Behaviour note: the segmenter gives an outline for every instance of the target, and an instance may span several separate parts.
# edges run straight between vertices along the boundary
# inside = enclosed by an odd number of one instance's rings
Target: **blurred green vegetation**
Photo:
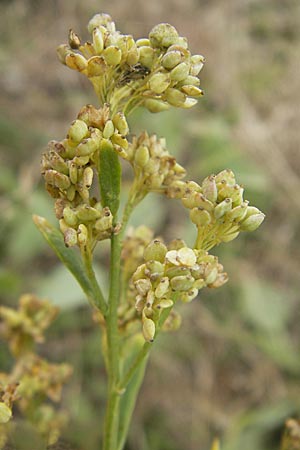
[[[168,0],[164,2],[75,0],[71,2],[38,0],[12,0],[1,2],[0,84],[2,99],[0,111],[0,209],[0,252],[1,256],[0,285],[1,303],[14,306],[20,293],[32,291],[61,306],[61,314],[49,334],[47,347],[42,350],[49,359],[74,364],[74,377],[64,391],[63,406],[70,411],[71,421],[63,439],[73,450],[98,449],[105,402],[105,375],[100,353],[100,334],[79,289],[34,228],[31,218],[33,212],[54,221],[52,202],[44,191],[39,172],[39,161],[42,150],[49,139],[61,139],[82,104],[96,102],[91,89],[83,79],[56,62],[55,47],[66,40],[67,30],[71,27],[85,36],[85,26],[90,16],[99,11],[110,13],[122,31],[143,37],[157,22],[168,21],[188,37],[193,51],[203,53],[207,60],[201,79],[206,96],[193,111],[175,111],[156,115],[137,110],[130,120],[135,133],[145,128],[167,138],[169,149],[189,171],[189,178],[198,181],[229,166],[236,172],[238,182],[244,184],[247,198],[266,213],[266,222],[257,232],[218,248],[216,252],[230,276],[230,282],[218,292],[206,291],[190,305],[182,305],[183,325],[178,332],[160,338],[154,349],[137,407],[126,450],[208,450],[214,436],[220,436],[223,450],[278,450],[284,420],[291,416],[300,417],[300,343],[299,316],[300,193],[299,120],[300,80],[299,76],[300,8],[297,0],[197,1]],[[143,223],[150,210],[149,224],[168,240],[180,236],[192,244],[195,231],[177,202],[149,196],[133,215],[132,225]],[[97,274],[105,286],[108,249],[105,244],[97,253]],[[10,363],[7,348],[0,344],[0,370],[8,370]],[[130,180],[129,169],[124,167],[126,179]]]

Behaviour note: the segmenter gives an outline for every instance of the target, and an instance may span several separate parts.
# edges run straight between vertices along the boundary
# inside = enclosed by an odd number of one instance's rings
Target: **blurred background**
[[[103,363],[99,355],[100,335],[80,290],[39,235],[30,218],[33,212],[44,216],[55,223],[52,201],[44,191],[39,166],[42,151],[50,139],[61,140],[83,104],[98,103],[89,82],[57,61],[55,48],[66,41],[69,28],[73,28],[82,38],[87,39],[86,23],[97,12],[109,13],[123,33],[133,34],[135,38],[146,36],[155,24],[168,21],[189,41],[192,52],[205,55],[206,63],[201,75],[201,83],[206,95],[192,111],[175,110],[157,115],[138,110],[130,119],[135,133],[145,128],[167,138],[169,149],[189,171],[189,178],[199,182],[208,175],[229,167],[235,171],[238,182],[245,186],[246,198],[266,213],[266,221],[256,233],[240,236],[235,242],[214,249],[230,276],[230,282],[218,291],[202,291],[200,298],[180,308],[184,323],[178,332],[161,337],[156,344],[138,402],[126,450],[208,450],[214,436],[220,437],[223,450],[278,450],[285,418],[299,417],[300,407],[300,299],[300,190],[299,123],[300,79],[299,75],[300,3],[296,0],[156,0],[71,0],[1,0],[0,33],[0,144],[1,152],[0,175],[0,250],[1,254],[0,293],[2,304],[15,305],[21,292],[33,292],[49,299],[61,307],[61,314],[48,334],[47,342],[39,352],[54,362],[66,361],[74,365],[74,376],[64,390],[63,405],[70,413],[70,423],[62,439],[67,448],[74,450],[97,450],[99,442],[106,390]],[[143,223],[148,211],[156,211],[149,218],[149,224],[168,240],[180,236],[192,244],[195,232],[178,203],[151,195],[134,214],[132,224]],[[104,281],[108,250],[105,245],[97,254],[97,269]],[[9,370],[11,364],[6,347],[0,344],[0,370]]]

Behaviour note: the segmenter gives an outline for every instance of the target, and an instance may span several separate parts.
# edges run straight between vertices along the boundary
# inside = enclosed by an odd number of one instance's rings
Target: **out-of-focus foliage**
[[[12,0],[1,3],[0,85],[1,91],[0,126],[0,188],[1,192],[0,247],[1,254],[0,291],[2,305],[14,305],[20,292],[34,290],[59,304],[63,310],[42,353],[43,357],[55,354],[56,361],[67,361],[75,367],[75,374],[65,393],[62,406],[70,411],[72,420],[63,439],[74,449],[96,449],[100,435],[99,406],[104,408],[105,394],[103,362],[99,358],[100,336],[97,327],[91,320],[80,292],[35,230],[30,217],[33,212],[54,221],[51,203],[43,191],[39,167],[40,155],[49,138],[62,138],[69,123],[84,103],[97,103],[83,77],[65,69],[56,61],[55,47],[66,39],[65,28],[75,28],[83,38],[88,37],[83,26],[95,12],[107,12],[113,16],[120,29],[140,37],[146,35],[154,24],[165,21],[173,24],[181,34],[188,36],[192,51],[201,51],[207,60],[201,81],[205,96],[196,109],[188,112],[174,111],[158,116],[137,110],[131,120],[137,134],[144,129],[166,136],[168,145],[180,163],[186,166],[192,178],[200,183],[208,175],[230,167],[245,184],[249,200],[267,214],[265,224],[252,236],[240,236],[231,246],[218,249],[218,255],[229,275],[230,281],[221,292],[207,292],[182,311],[183,323],[179,333],[161,338],[153,355],[137,408],[127,450],[194,450],[210,448],[213,437],[220,436],[222,450],[273,450],[278,448],[285,419],[300,413],[299,269],[300,198],[299,117],[300,84],[298,56],[300,39],[298,0],[202,1],[183,0],[151,1],[84,0],[47,2],[43,0]],[[176,199],[166,208],[163,199],[149,196],[132,217],[132,224],[142,224],[150,210],[149,225],[163,236],[166,229],[175,238],[186,228],[187,218]],[[107,251],[104,244],[97,254],[99,278],[106,284]],[[6,371],[10,364],[8,351],[0,345],[0,371]],[[193,226],[187,229],[190,244],[195,238]]]

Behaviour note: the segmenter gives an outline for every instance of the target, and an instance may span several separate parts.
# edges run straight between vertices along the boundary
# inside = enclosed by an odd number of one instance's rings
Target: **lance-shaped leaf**
[[[35,224],[50,246],[55,252],[59,258],[72,274],[79,284],[86,295],[90,303],[95,307],[95,301],[97,298],[97,293],[95,293],[92,284],[86,274],[81,258],[74,248],[66,248],[63,237],[59,230],[52,226],[45,218],[33,214],[33,220]]]

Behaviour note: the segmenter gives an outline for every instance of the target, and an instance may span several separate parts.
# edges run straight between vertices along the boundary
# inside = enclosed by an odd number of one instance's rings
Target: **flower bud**
[[[150,42],[153,47],[168,47],[172,45],[177,43],[179,37],[176,29],[171,25],[166,23],[156,25],[150,32],[149,35]]]
[[[193,76],[197,76],[203,67],[205,60],[205,58],[201,55],[195,55],[191,56],[191,67],[190,74]]]
[[[188,76],[189,72],[189,65],[184,62],[182,62],[172,69],[170,73],[170,76],[172,80],[179,82],[183,80]]]
[[[71,184],[69,177],[56,171],[57,170],[47,170],[44,175],[45,181],[51,185],[63,190],[68,189]]]
[[[140,279],[135,282],[134,285],[140,295],[145,296],[148,292],[148,291],[152,289],[152,285],[150,280],[147,278],[145,279]]]
[[[137,148],[137,149],[134,156],[134,162],[138,167],[142,168],[146,166],[148,162],[150,157],[148,148],[145,146],[141,146]]]
[[[78,241],[77,231],[76,230],[72,228],[68,228],[64,233],[64,242],[67,248],[68,247],[72,247],[76,245]]]
[[[67,190],[66,195],[68,200],[72,202],[74,200],[76,193],[76,189],[74,185],[71,185]]]
[[[114,130],[114,125],[112,121],[113,120],[108,120],[105,125],[103,131],[103,136],[105,139],[109,139],[114,133],[115,129]]]
[[[3,402],[0,402],[0,424],[4,424],[8,422],[12,417],[12,412],[10,408]]]
[[[69,31],[68,41],[69,39],[69,44],[72,49],[78,49],[80,47],[81,43],[81,41],[78,35],[71,29]]]
[[[89,189],[91,187],[93,180],[94,173],[92,168],[91,167],[87,167],[84,169],[83,176],[83,182],[84,186],[88,188]]]
[[[208,226],[211,221],[211,217],[210,213],[202,208],[198,208],[200,207],[196,208],[193,208],[190,212],[190,218],[193,223],[198,227],[203,227]]]
[[[191,86],[199,86],[200,84],[200,79],[197,77],[196,77],[189,75],[183,80],[179,83],[177,85],[178,87]]]
[[[123,137],[119,134],[114,134],[111,138],[112,143],[121,147],[126,150],[128,149],[128,143],[127,139]],[[124,156],[126,159],[127,155],[126,152]]]
[[[197,259],[193,249],[186,247],[182,247],[184,248],[180,248],[177,252],[177,259],[180,263],[181,264],[190,267],[194,266],[196,263]]]
[[[68,206],[64,208],[63,213],[63,218],[67,225],[71,227],[72,227],[77,225],[77,217],[76,213],[73,209]]]
[[[224,235],[221,235],[221,238],[222,242],[226,242],[225,243],[229,242],[233,240],[239,235],[239,231],[231,231],[233,232],[229,232]]]
[[[140,47],[139,48],[139,63],[143,66],[149,69],[151,69],[153,64],[154,58],[154,51],[152,47],[148,46],[142,46]]]
[[[100,218],[101,214],[98,210],[94,208],[87,205],[83,205],[78,207],[76,215],[79,220],[88,221],[93,221]]]
[[[162,93],[167,89],[170,84],[170,78],[168,74],[162,73],[160,72],[155,74],[150,78],[149,83],[149,87],[151,90],[157,94],[161,94]]]
[[[187,291],[191,289],[194,283],[195,279],[191,276],[178,276],[171,279],[170,284],[173,290],[178,291]]]
[[[88,30],[91,35],[92,33],[94,28],[100,27],[104,26],[106,28],[110,31],[113,31],[115,27],[114,28],[114,23],[111,18],[110,15],[104,13],[94,15],[88,24]]]
[[[168,51],[164,56],[162,59],[162,65],[165,69],[170,70],[171,70],[176,66],[182,61],[182,55],[180,51],[175,51],[177,50],[173,51]]]
[[[154,341],[155,331],[155,324],[153,320],[148,318],[145,318],[143,321],[143,329],[142,327],[143,335],[144,337],[147,342],[152,342]]]
[[[188,97],[188,99],[187,97],[184,103],[181,107],[185,109],[189,109],[195,106],[198,102],[196,99]]]
[[[87,71],[87,76],[91,78],[97,76],[102,76],[107,70],[107,64],[102,56],[94,56],[90,58],[89,58],[88,62]]]
[[[157,239],[153,241],[145,248],[144,253],[144,260],[147,261],[152,261],[152,260],[161,262],[162,263],[164,262],[165,256],[167,252],[167,248],[162,242]]]
[[[174,88],[168,88],[165,93],[164,95],[167,102],[171,105],[177,107],[182,107],[185,102],[186,98],[186,95],[182,92]]]
[[[167,110],[170,109],[170,105],[167,103],[161,100],[153,99],[147,99],[144,101],[144,105],[150,112],[155,113],[162,112]]]
[[[204,179],[202,183],[202,191],[204,196],[213,203],[217,201],[218,193],[217,187],[214,175],[210,175],[210,176]]]
[[[227,213],[226,218],[227,219],[230,221],[240,222],[241,221],[245,218],[247,211],[247,202],[245,202],[240,205],[235,207],[230,211]]]
[[[184,85],[181,87],[181,91],[185,94],[189,96],[195,97],[199,97],[203,95],[203,91],[199,88],[193,85]]]
[[[154,293],[156,298],[162,298],[167,292],[169,288],[169,281],[168,277],[162,277],[160,281],[156,288]]]
[[[88,134],[88,128],[85,122],[83,122],[83,121],[78,119],[73,121],[69,129],[68,134],[68,138],[72,140],[73,142],[78,143],[82,141]]]
[[[103,56],[107,64],[112,66],[116,66],[121,63],[122,54],[121,50],[118,47],[114,46],[108,46],[103,52]]]
[[[148,260],[145,266],[145,274],[152,280],[154,280],[160,277],[161,277],[164,272],[164,266],[161,262],[153,260],[149,261]]]
[[[75,53],[70,53],[66,55],[65,61],[66,65],[70,68],[77,71],[81,72],[87,68],[87,61],[85,57],[79,54]]]
[[[150,46],[150,40],[146,38],[141,38],[137,40],[136,39],[136,43],[137,47]]]
[[[205,279],[207,285],[214,283],[217,278],[218,274],[218,268],[216,267],[211,268],[213,269],[209,268],[208,267],[207,273]]]
[[[107,207],[103,209],[102,213],[104,213],[102,217],[95,222],[95,229],[100,232],[102,232],[107,231],[111,229],[113,224],[113,217],[109,209]]]
[[[76,150],[76,155],[79,156],[87,156],[95,152],[96,151],[99,144],[96,139],[88,138],[89,139],[84,139],[78,146]]]
[[[139,51],[134,42],[134,45],[127,54],[126,61],[126,62],[129,66],[133,66],[139,62]]]
[[[93,39],[93,46],[96,52],[96,53],[100,55],[102,52],[104,47],[104,43],[103,36],[101,30],[97,27],[98,28],[94,28],[92,33]]]
[[[214,215],[216,219],[220,219],[222,217],[232,209],[232,200],[231,198],[227,198],[224,200],[215,207],[214,211]]]
[[[63,45],[58,46],[57,51],[57,55],[59,59],[62,64],[66,64],[66,57],[72,52],[69,46],[65,44],[61,44]]]
[[[230,185],[232,185],[236,184],[235,176],[231,169],[225,169],[216,175],[216,183],[220,183],[225,182]]]
[[[119,113],[115,114],[112,120],[114,125],[118,130],[122,136],[126,136],[129,132],[129,129],[125,115],[121,112],[117,112]]]
[[[78,235],[78,242],[79,244],[84,246],[87,244],[88,238],[88,231],[87,227],[83,224],[80,224],[78,228],[77,237]]]
[[[193,288],[188,291],[189,292],[184,292],[181,296],[180,300],[186,303],[190,302],[197,297],[198,293],[198,289],[197,288]]]
[[[166,309],[171,307],[175,304],[174,303],[171,299],[161,299],[158,304],[156,304],[155,308],[158,309]]]
[[[240,226],[240,230],[243,231],[253,231],[259,227],[263,221],[265,217],[265,215],[261,212],[259,210],[259,213],[250,215],[248,218],[246,214],[246,218],[241,222]]]

